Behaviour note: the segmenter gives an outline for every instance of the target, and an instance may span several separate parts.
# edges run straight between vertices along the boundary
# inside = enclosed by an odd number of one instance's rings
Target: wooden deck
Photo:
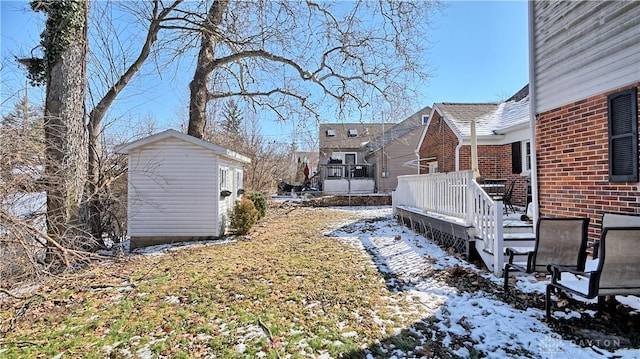
[[[476,240],[474,228],[466,224],[458,218],[434,213],[424,212],[411,208],[400,206],[396,208],[396,216],[399,222],[416,232],[423,234],[432,241],[447,250],[452,249],[466,258],[473,254],[475,247],[474,243]],[[533,247],[535,237],[533,233],[533,225],[531,221],[523,220],[521,218],[524,213],[524,208],[516,207],[516,213],[510,213],[504,216],[503,227],[505,247],[521,246],[524,247]]]

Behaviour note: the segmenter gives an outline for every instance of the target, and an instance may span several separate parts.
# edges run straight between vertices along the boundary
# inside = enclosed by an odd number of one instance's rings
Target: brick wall
[[[436,112],[431,120],[424,139],[420,145],[419,152],[419,158],[436,157],[438,164],[438,168],[439,172],[451,172],[455,171],[455,149],[458,144],[458,138],[448,125],[444,121],[440,121],[440,115]],[[421,168],[420,173],[427,173],[427,168]],[[420,164],[424,167],[425,163]]]
[[[639,183],[609,183],[608,178],[608,134],[607,95],[639,85],[637,84],[581,100],[537,115],[535,125],[540,215],[551,217],[569,217],[586,216],[591,218],[589,236],[593,240],[599,238],[602,212],[631,213],[640,214],[640,194]]]
[[[521,206],[526,206],[527,190],[527,178],[519,174],[512,174],[511,144],[505,145],[484,145],[478,146],[478,163],[481,176],[485,178],[495,178],[516,179],[512,203]],[[451,172],[456,171],[455,162],[455,152],[458,145],[458,138],[448,125],[443,122],[439,125],[440,116],[436,111],[431,121],[419,150],[420,158],[437,157],[439,172]],[[460,162],[459,170],[471,170],[471,150],[469,145],[460,147],[459,158]],[[421,173],[427,173],[426,168],[421,168]]]
[[[527,178],[521,174],[512,174],[512,151],[511,144],[504,145],[478,145],[478,165],[481,178],[515,179],[514,190],[512,204],[525,207],[527,198]],[[465,145],[460,148],[460,170],[471,170],[471,145]]]

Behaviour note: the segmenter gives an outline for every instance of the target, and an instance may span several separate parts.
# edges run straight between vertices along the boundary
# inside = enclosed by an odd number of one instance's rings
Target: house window
[[[336,135],[336,134],[335,130],[331,129],[327,129],[329,130],[326,130],[326,136],[328,137],[332,137]]]
[[[531,145],[530,141],[524,141],[520,142],[514,142],[511,144],[512,148],[512,173],[514,174],[529,173],[531,169]]]
[[[530,172],[532,167],[531,164],[532,160],[531,147],[531,142],[529,141],[525,141],[524,144],[525,150],[524,148],[524,153],[525,157],[523,162],[525,171]]]
[[[348,129],[348,136],[351,137],[356,137],[357,135],[357,130],[355,128],[352,128]]]
[[[521,159],[523,172],[527,173],[531,171],[531,142],[529,141],[523,141],[522,144],[522,157]]]
[[[237,169],[236,172],[236,183],[238,189],[243,188],[243,171],[239,169]]]
[[[228,169],[226,168],[220,168],[220,174],[219,178],[220,190],[228,189]]]
[[[429,115],[423,115],[422,118],[422,122],[423,126],[425,123],[426,125],[429,119]]]
[[[345,164],[355,164],[356,162],[356,154],[345,154],[344,159],[345,157]]]
[[[638,136],[637,125],[638,119],[637,96],[637,88],[632,88],[608,96],[608,134],[609,156],[609,182],[638,182]]]

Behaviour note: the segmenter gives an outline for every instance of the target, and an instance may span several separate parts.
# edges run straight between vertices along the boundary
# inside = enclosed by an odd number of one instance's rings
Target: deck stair
[[[530,222],[520,221],[505,220],[503,224],[503,233],[504,247],[533,247],[535,243],[535,235],[533,231],[533,226]]]
[[[528,247],[533,248],[535,244],[535,237],[533,225],[530,221],[522,221],[518,219],[513,219],[505,218],[503,225],[503,248],[514,247]],[[476,247],[478,253],[489,269],[492,269],[491,255],[490,252],[485,249],[480,249]],[[505,263],[509,258],[505,253],[504,258]]]
[[[474,178],[472,171],[398,176],[398,185],[392,196],[394,215],[406,225],[417,231],[425,233],[429,237],[449,248],[453,248],[459,252],[468,255],[473,247],[489,270],[498,277],[502,276],[505,260],[504,247],[533,247],[535,243],[534,228],[531,221],[522,221],[524,210],[512,211],[506,210],[502,201],[491,198]]]

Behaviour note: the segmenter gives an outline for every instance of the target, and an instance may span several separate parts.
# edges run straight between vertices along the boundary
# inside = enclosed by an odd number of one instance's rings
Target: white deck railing
[[[393,193],[393,206],[403,206],[415,208],[425,212],[429,212],[460,219],[471,226],[471,223],[467,217],[467,186],[472,176],[465,172],[455,172],[451,173],[445,173],[422,175],[412,175],[398,176],[398,185],[396,189]]]
[[[472,228],[472,234],[475,238],[477,250],[487,265],[491,267],[496,275],[501,276],[504,262],[503,249],[503,202],[492,200],[473,178],[473,171],[456,172],[418,175],[398,176],[398,185],[392,196],[393,210],[400,206],[411,208],[427,215],[434,215],[449,217],[456,222],[461,222]]]

